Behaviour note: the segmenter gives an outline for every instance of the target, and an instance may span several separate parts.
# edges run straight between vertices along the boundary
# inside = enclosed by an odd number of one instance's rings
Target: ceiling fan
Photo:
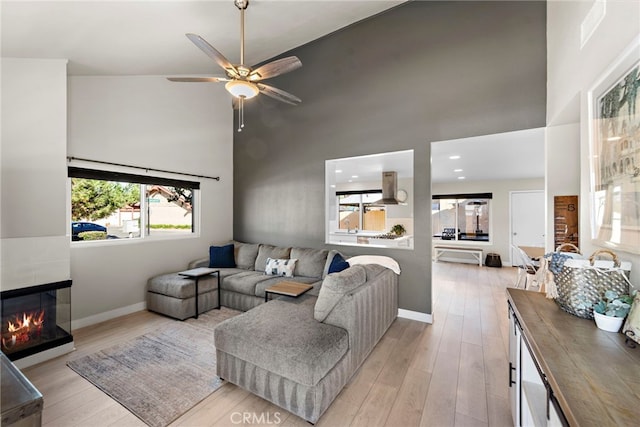
[[[240,59],[240,64],[232,64],[217,50],[199,35],[189,33],[185,35],[200,49],[217,63],[226,73],[226,77],[168,77],[167,79],[174,82],[226,82],[225,89],[238,100],[239,114],[239,124],[238,131],[240,132],[244,126],[244,100],[252,98],[261,93],[282,102],[294,105],[301,102],[301,99],[285,91],[260,82],[265,79],[271,78],[294,70],[302,66],[301,61],[295,56],[286,57],[268,63],[257,68],[245,65],[244,60],[244,14],[249,4],[249,0],[234,0],[234,4],[240,11],[241,20]]]

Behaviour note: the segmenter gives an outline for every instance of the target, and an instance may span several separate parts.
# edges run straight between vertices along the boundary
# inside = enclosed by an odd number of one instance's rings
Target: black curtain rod
[[[215,177],[178,172],[166,170],[137,166],[129,165],[118,163],[102,161],[82,158],[75,157],[71,157],[67,157],[68,161],[71,161],[75,160],[107,165],[125,167],[149,171],[182,175],[187,176],[199,178],[214,179],[212,180],[220,181],[220,176]]]

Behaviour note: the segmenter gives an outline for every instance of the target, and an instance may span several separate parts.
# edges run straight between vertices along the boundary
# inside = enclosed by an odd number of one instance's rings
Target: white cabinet
[[[567,423],[564,419],[562,412],[557,401],[553,395],[551,395],[551,404],[549,407],[549,411],[548,426],[553,427],[562,427],[567,425]]]
[[[525,340],[523,338],[521,346],[521,372],[520,376],[521,400],[521,405],[520,409],[522,416],[522,426],[528,426],[543,427],[547,425],[547,389],[545,385],[546,381],[544,375],[539,369]]]
[[[545,375],[531,350],[515,313],[509,304],[509,386],[510,402],[514,426],[531,427],[562,426],[568,425],[548,383]]]
[[[509,389],[510,405],[512,409],[512,415],[514,426],[520,425],[520,388],[515,385],[520,384],[520,357],[521,335],[520,328],[517,322],[514,313],[509,305]]]

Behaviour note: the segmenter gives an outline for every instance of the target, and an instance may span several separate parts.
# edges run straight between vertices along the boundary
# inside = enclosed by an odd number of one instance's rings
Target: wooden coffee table
[[[298,297],[313,288],[313,286],[307,284],[296,282],[288,281],[284,281],[274,285],[273,285],[265,289],[265,302],[269,301],[269,294],[273,294],[282,295],[293,297]]]

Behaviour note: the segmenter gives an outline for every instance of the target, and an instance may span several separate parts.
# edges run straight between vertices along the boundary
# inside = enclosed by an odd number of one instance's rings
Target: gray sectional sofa
[[[336,251],[302,248],[287,248],[268,245],[234,242],[235,268],[220,268],[221,282],[220,294],[213,293],[210,285],[205,284],[199,297],[206,296],[211,308],[217,305],[216,296],[220,295],[222,305],[247,312],[219,324],[215,329],[214,338],[217,355],[217,375],[313,423],[318,420],[363,362],[397,316],[398,308],[397,297],[398,275],[390,269],[376,264],[353,265],[343,271],[327,274]],[[298,298],[280,297],[265,303],[264,293],[266,288],[283,280],[312,284],[315,288]],[[293,277],[270,276],[264,273],[267,258],[297,259]],[[163,297],[174,298],[164,295],[158,297],[157,290],[168,291],[156,284],[158,277],[149,281],[149,301],[156,300],[164,307],[171,306]],[[209,257],[190,263],[189,268],[209,266]],[[209,278],[210,283],[217,283],[217,279]]]

